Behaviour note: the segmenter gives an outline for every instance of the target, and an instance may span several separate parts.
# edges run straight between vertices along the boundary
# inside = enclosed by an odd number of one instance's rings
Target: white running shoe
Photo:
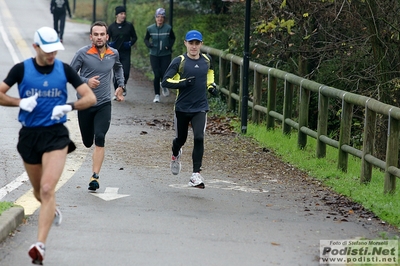
[[[201,173],[193,173],[188,184],[188,185],[192,187],[204,189],[205,188],[204,181],[203,177],[199,174]]]
[[[53,224],[56,226],[60,226],[60,225],[62,222],[62,215],[59,209],[56,206],[54,220],[53,219]]]
[[[162,87],[160,82],[160,87],[163,95],[164,97],[168,97],[170,93],[169,94],[169,89],[168,88],[164,88],[163,85]]]
[[[32,259],[32,263],[38,265],[43,265],[43,262],[45,254],[45,247],[43,243],[39,242],[38,242],[35,244],[31,245],[31,246],[28,253],[29,255]]]
[[[181,169],[181,164],[180,160],[181,160],[182,149],[181,148],[177,156],[172,155],[171,160],[170,166],[172,174],[174,175],[178,175],[180,173]]]
[[[160,96],[157,94],[156,93],[154,100],[153,101],[154,103],[158,103],[160,100]]]

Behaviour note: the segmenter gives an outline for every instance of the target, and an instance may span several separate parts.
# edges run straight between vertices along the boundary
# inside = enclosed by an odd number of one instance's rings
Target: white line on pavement
[[[16,189],[23,184],[28,181],[28,177],[26,172],[23,173],[23,174],[18,177],[13,181],[8,184],[2,188],[0,190],[0,200],[6,196],[7,194]]]

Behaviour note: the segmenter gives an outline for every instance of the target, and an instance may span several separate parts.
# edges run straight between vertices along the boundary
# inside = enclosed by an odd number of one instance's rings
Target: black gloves
[[[215,97],[218,96],[218,91],[216,87],[216,85],[217,84],[213,83],[209,85],[207,89],[210,94]]]
[[[185,87],[193,86],[195,83],[195,78],[196,80],[195,76],[190,77],[186,78],[185,83]]]

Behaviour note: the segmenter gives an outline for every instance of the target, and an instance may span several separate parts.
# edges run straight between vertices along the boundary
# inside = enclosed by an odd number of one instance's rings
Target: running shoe
[[[30,248],[28,253],[29,255],[32,259],[32,263],[38,265],[43,265],[43,262],[45,254],[45,247],[43,243],[39,242],[36,242],[38,243],[32,245]]]
[[[181,164],[180,160],[181,160],[182,149],[181,148],[177,156],[175,156],[172,154],[170,166],[172,174],[174,175],[178,175],[180,173],[181,169]]]
[[[88,190],[93,191],[97,191],[95,190],[99,189],[99,184],[98,180],[99,176],[97,174],[93,174],[93,176],[91,177],[89,185]]]
[[[154,99],[153,102],[156,103],[160,102],[160,98],[159,94],[156,94]]]
[[[56,206],[54,220],[53,219],[53,224],[56,226],[60,226],[60,225],[62,222],[62,215],[59,209]]]
[[[164,97],[168,97],[170,93],[169,94],[169,89],[162,86],[161,87],[161,83],[160,82],[160,86],[162,93]]]
[[[197,188],[203,189],[205,188],[204,181],[203,177],[199,174],[201,173],[193,173],[188,184],[189,186]]]

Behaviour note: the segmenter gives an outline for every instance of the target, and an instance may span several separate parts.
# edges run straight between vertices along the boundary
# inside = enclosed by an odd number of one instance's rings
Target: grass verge
[[[6,210],[7,210],[13,206],[13,203],[11,202],[0,202],[0,215]]]
[[[267,131],[264,125],[257,125],[249,123],[246,136],[251,137],[258,141],[261,145],[274,150],[281,160],[289,163],[306,172],[311,176],[319,180],[324,184],[332,188],[337,192],[350,198],[354,201],[359,203],[374,213],[382,220],[400,229],[400,193],[398,188],[394,194],[384,194],[384,173],[378,169],[374,169],[371,182],[366,185],[360,183],[361,160],[353,156],[349,156],[348,170],[346,173],[337,169],[338,150],[328,145],[326,158],[318,159],[315,154],[316,148],[316,140],[312,138],[308,138],[307,146],[303,149],[299,149],[297,145],[297,135],[285,136],[279,130],[271,131]],[[235,125],[236,131],[240,131],[240,124]]]

